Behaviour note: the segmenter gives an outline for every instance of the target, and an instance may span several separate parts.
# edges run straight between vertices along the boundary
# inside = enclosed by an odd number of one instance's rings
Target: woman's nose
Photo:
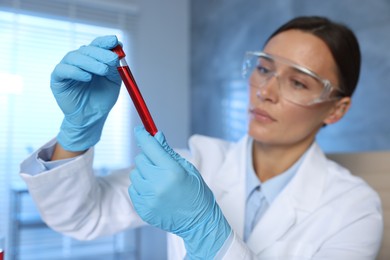
[[[256,93],[256,97],[264,101],[268,101],[275,102],[278,100],[279,92],[279,80],[278,76],[275,74],[265,80],[258,85]]]

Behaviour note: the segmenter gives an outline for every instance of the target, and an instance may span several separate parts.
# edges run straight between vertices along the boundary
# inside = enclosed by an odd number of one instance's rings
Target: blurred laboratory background
[[[207,1],[173,0],[0,0],[0,237],[6,237],[6,259],[166,259],[165,233],[150,227],[126,231],[111,237],[106,237],[92,241],[78,241],[49,230],[42,221],[18,174],[20,162],[43,144],[56,136],[63,116],[56,104],[49,87],[51,71],[67,52],[87,44],[99,35],[116,34],[122,43],[134,75],[158,128],[164,132],[171,146],[183,148],[192,134],[202,134],[237,141],[246,131],[246,115],[247,87],[239,72],[245,51],[261,49],[265,40],[279,25],[298,15],[323,15],[350,26],[355,32],[360,42],[363,60],[360,81],[353,98],[352,108],[343,120],[322,130],[317,139],[325,151],[331,153],[390,150],[390,0],[333,0],[323,1],[301,0],[255,0],[241,1],[211,0]],[[111,170],[131,165],[137,149],[132,136],[132,128],[141,123],[127,94],[124,90],[108,119],[101,142],[96,146],[95,168],[98,175],[108,174]]]

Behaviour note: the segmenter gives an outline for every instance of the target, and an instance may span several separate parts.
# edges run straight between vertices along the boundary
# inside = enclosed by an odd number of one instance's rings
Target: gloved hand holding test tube
[[[156,127],[151,115],[139,89],[135,80],[125,59],[126,54],[124,52],[122,46],[118,44],[118,45],[111,50],[119,56],[119,64],[117,68],[120,75],[133,102],[138,113],[146,130],[153,136],[158,132],[157,127]]]
[[[232,232],[229,224],[223,215],[211,191],[194,165],[178,154],[169,146],[162,132],[157,129],[125,59],[125,54],[115,35],[97,37],[88,46],[82,46],[77,50],[69,52],[55,68],[51,75],[51,82],[50,86],[58,104],[64,114],[64,119],[56,139],[61,148],[56,155],[51,157],[57,159],[68,158],[68,153],[63,151],[70,151],[71,156],[78,155],[95,145],[100,139],[106,118],[117,100],[120,90],[123,81],[143,123],[144,127],[135,127],[134,136],[141,152],[134,158],[135,166],[129,177],[131,181],[128,191],[133,206],[138,215],[147,223],[161,229],[175,234],[183,238],[189,259],[212,259]]]
[[[129,190],[129,195],[138,214],[144,221],[158,228],[175,234],[183,238],[189,258],[204,259],[209,259],[216,254],[231,232],[231,228],[216,202],[212,192],[204,182],[200,174],[195,167],[170,148],[161,131],[159,134],[133,76],[125,60],[125,54],[120,44],[111,50],[119,56],[118,71],[132,99],[147,132],[155,138],[151,138],[140,128],[135,128],[135,136],[142,153],[135,159],[136,167],[130,175],[131,183]],[[149,194],[149,190],[160,190],[156,193]],[[170,187],[176,187],[173,191]],[[143,170],[143,174],[138,173]]]

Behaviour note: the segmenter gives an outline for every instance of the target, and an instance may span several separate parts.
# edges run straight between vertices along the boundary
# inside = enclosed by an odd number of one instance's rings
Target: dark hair
[[[327,45],[331,52],[336,63],[340,89],[343,93],[342,96],[352,96],[358,82],[360,72],[361,58],[359,44],[355,35],[348,27],[342,24],[334,22],[324,17],[313,16],[296,17],[280,27],[267,39],[266,43],[272,38],[278,34],[285,31],[294,29],[310,33],[318,37]]]

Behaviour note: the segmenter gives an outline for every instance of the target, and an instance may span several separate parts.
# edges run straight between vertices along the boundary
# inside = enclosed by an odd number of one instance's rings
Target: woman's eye
[[[297,80],[291,80],[291,82],[292,86],[296,89],[308,89],[308,87],[303,83]]]
[[[257,70],[260,74],[267,74],[271,71],[270,70],[263,66],[259,65],[258,64],[256,68]]]

